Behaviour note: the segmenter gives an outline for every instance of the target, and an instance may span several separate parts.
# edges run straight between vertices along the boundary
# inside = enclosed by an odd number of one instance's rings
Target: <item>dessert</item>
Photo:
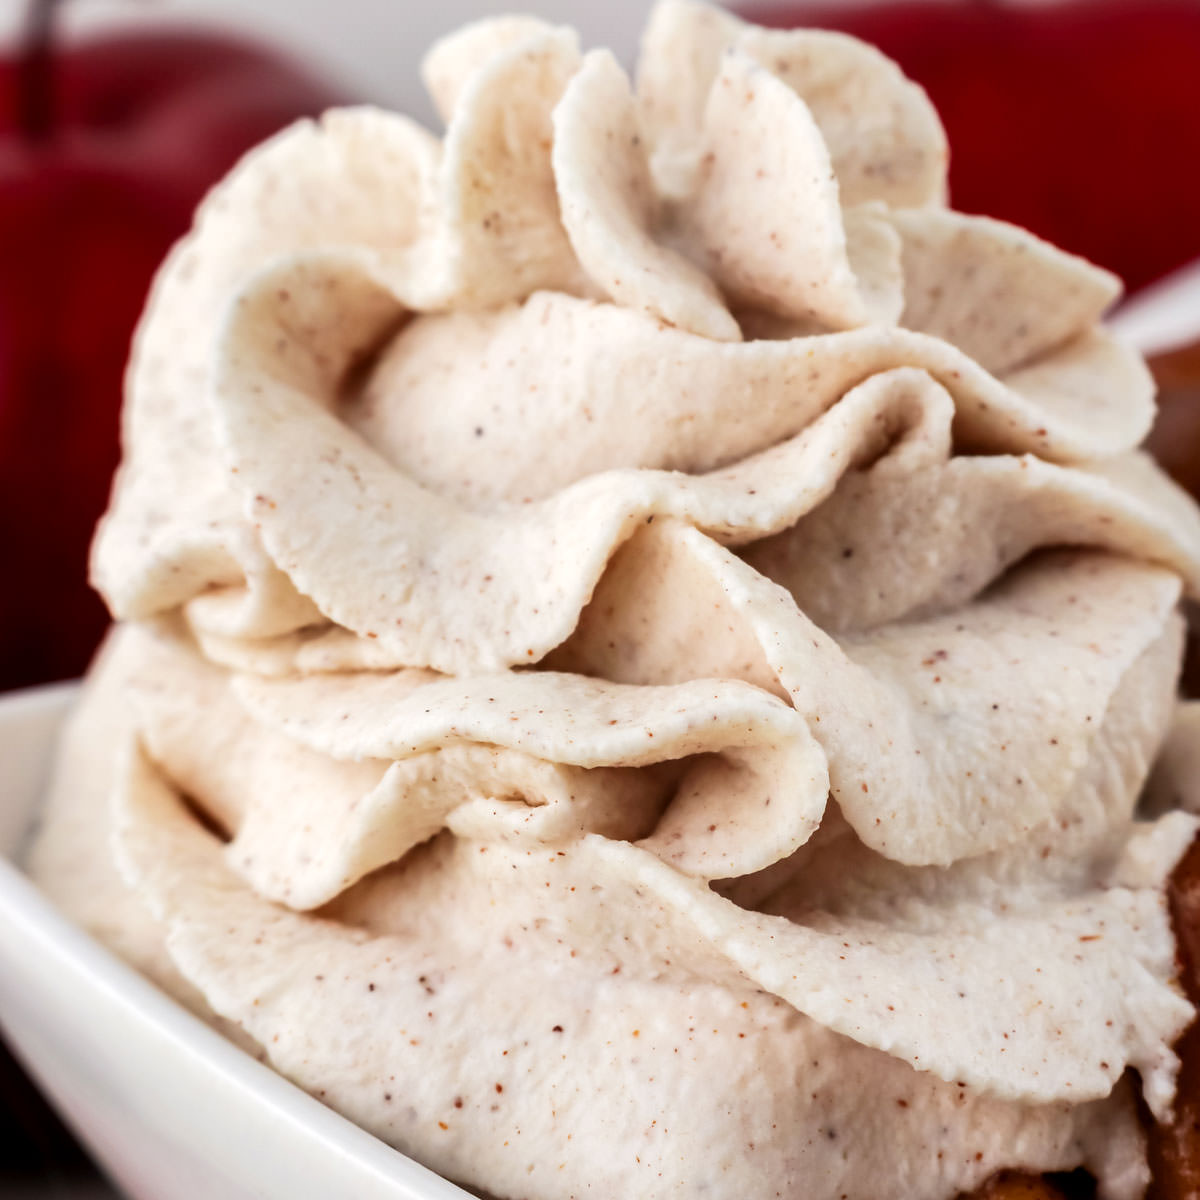
[[[12,0],[4,5],[6,38],[0,49],[0,382],[4,417],[0,447],[0,541],[5,546],[7,578],[24,580],[0,597],[0,686],[8,690],[82,673],[109,624],[108,615],[86,580],[87,548],[119,458],[118,415],[130,338],[155,271],[171,244],[187,231],[196,202],[254,145],[294,120],[344,101],[344,93],[273,50],[227,34],[149,20],[68,38],[61,30],[72,6],[52,0]]]
[[[158,278],[130,362],[123,465],[94,548],[93,579],[121,624],[94,669],[66,738],[30,871],[65,911],[304,1088],[439,1173],[500,1197],[676,1195],[941,1198],[983,1187],[1047,1189],[1042,1174],[1086,1169],[1112,1200],[1142,1195],[1150,1178],[1140,1105],[1169,1122],[1179,1066],[1173,1047],[1194,1014],[1178,976],[1166,883],[1197,831],[1187,768],[1191,711],[1176,709],[1184,595],[1200,589],[1200,514],[1137,448],[1154,414],[1146,367],[1097,324],[1118,291],[1114,277],[1010,227],[945,207],[945,139],[925,95],[871,48],[835,34],[757,31],[712,8],[667,0],[650,18],[635,90],[609,54],[580,51],[571,32],[521,17],[471,25],[433,48],[425,74],[448,128],[441,141],[400,116],[354,108],[294,127],[249,156],[209,198]],[[1145,809],[1138,799],[1165,740]]]

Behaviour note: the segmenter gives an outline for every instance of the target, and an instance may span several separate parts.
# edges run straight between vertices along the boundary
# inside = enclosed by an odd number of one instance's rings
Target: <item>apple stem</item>
[[[57,0],[32,0],[17,72],[17,125],[27,141],[48,141],[56,125],[53,38]]]

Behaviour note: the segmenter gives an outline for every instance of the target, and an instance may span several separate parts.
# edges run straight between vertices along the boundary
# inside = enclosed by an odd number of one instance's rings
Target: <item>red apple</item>
[[[0,554],[0,688],[79,674],[107,623],[103,608],[85,584],[87,547],[95,521],[103,509],[118,456],[117,421],[123,371],[131,335],[153,273],[172,242],[186,231],[198,200],[247,149],[296,118],[345,101],[342,95],[278,53],[219,33],[175,28],[100,36],[59,51],[47,37],[49,4],[41,5],[32,38],[0,60]]]
[[[1200,229],[1196,198],[1200,190],[1200,2],[1194,0],[1054,0],[1037,4],[970,0],[952,4],[917,0],[859,5],[827,0],[799,0],[788,4],[744,3],[740,11],[751,20],[782,27],[809,25],[845,30],[876,44],[928,90],[947,127],[951,148],[951,190],[955,208],[1009,219],[1120,273],[1131,290],[1200,255]]]

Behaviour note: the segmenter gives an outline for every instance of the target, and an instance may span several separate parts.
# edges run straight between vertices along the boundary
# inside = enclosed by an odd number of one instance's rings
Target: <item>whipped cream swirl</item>
[[[1003,1168],[1091,1170],[1112,1200],[1140,1195],[1148,1177],[1134,1094],[1166,1118],[1178,1063],[1170,1047],[1193,1014],[1178,985],[1163,884],[1197,828],[1170,781],[1195,721],[1183,714],[1157,779],[1153,817],[1136,806],[1175,713],[1183,594],[1200,595],[1200,515],[1137,448],[1154,414],[1146,367],[1097,323],[1119,291],[1114,277],[1015,228],[945,207],[946,139],[925,94],[869,46],[830,32],[765,32],[703,5],[666,0],[650,18],[635,87],[607,51],[581,52],[573,32],[521,17],[473,24],[432,48],[424,72],[447,129],[440,139],[402,117],[363,107],[292,127],[248,156],[208,199],[157,279],[130,362],[123,465],[94,549],[93,578],[120,622],[69,734],[32,870],[61,905],[191,1004],[249,1039],[284,1074],[433,1169],[499,1196],[666,1195],[952,1198]]]

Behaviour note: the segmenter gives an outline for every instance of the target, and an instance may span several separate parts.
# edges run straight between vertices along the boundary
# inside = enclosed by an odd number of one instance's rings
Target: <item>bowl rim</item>
[[[176,1051],[262,1104],[273,1118],[296,1129],[337,1157],[354,1159],[361,1173],[374,1176],[382,1188],[391,1185],[397,1200],[461,1200],[470,1194],[324,1105],[295,1084],[227,1040],[84,931],[60,914],[8,854],[0,851],[0,918],[8,927],[5,938],[39,947],[45,969],[76,974],[131,1014]],[[0,694],[0,741],[9,725],[33,717],[64,719],[80,685],[73,681]],[[20,1057],[20,1040],[11,1034],[6,1038]],[[0,806],[9,803],[4,788],[0,788]],[[15,854],[20,855],[25,839],[17,838]],[[36,800],[27,827],[38,808]]]

